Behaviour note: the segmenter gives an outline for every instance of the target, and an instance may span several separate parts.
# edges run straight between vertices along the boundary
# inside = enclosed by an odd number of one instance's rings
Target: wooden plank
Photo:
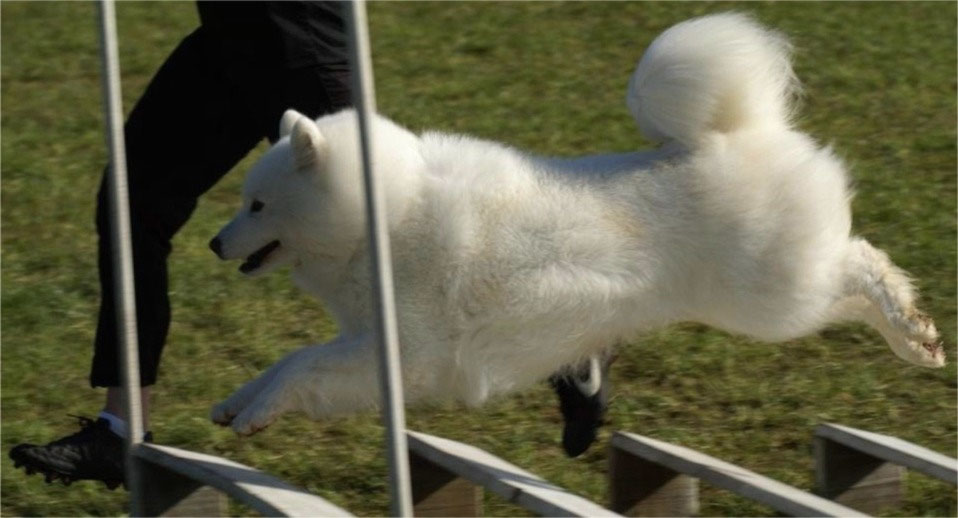
[[[462,477],[486,488],[511,502],[545,516],[620,516],[611,511],[550,483],[531,473],[473,446],[419,432],[407,431],[410,451]]]
[[[610,508],[614,511],[630,516],[699,516],[699,480],[613,447],[609,453],[609,468]]]
[[[156,444],[141,443],[133,453],[144,462],[157,466],[168,472],[217,489],[267,516],[352,516],[351,514],[320,497],[299,489],[263,472],[223,458]],[[145,485],[152,485],[148,479]],[[164,484],[154,484],[158,487]]]
[[[888,510],[897,508],[901,505],[903,494],[903,483],[905,468],[870,455],[817,435],[814,439],[814,446],[816,477],[816,493],[837,502],[870,514],[882,514]]]
[[[208,486],[202,486],[181,500],[162,514],[163,517],[219,517],[228,516],[228,507],[226,498],[224,494]],[[152,482],[148,480],[148,485]]]
[[[958,485],[958,460],[898,438],[827,422],[816,427],[815,435],[839,443],[877,458],[900,465],[953,484]]]
[[[160,466],[137,459],[139,466],[138,471],[143,481],[140,485],[140,497],[141,507],[140,512],[145,516],[166,516],[176,512],[178,506],[185,503],[194,492],[204,487],[202,483]]]
[[[411,451],[409,455],[414,517],[447,517],[482,516],[483,508],[483,489],[469,481]]]
[[[828,500],[694,450],[631,433],[617,432],[612,439],[612,446],[644,459],[664,466],[675,471],[696,477],[718,487],[731,491],[793,516],[868,516],[857,511]]]

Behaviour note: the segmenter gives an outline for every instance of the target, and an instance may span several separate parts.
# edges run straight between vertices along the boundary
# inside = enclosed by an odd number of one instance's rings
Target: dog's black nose
[[[218,237],[214,237],[209,243],[209,247],[218,257],[222,258],[222,245],[220,240]]]

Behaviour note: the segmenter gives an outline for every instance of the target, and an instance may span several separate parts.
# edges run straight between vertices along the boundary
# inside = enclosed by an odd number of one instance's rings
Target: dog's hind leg
[[[565,372],[561,372],[551,377],[550,381],[560,401],[560,408],[564,422],[562,441],[563,449],[569,457],[575,457],[585,452],[597,437],[597,430],[601,426],[608,406],[609,390],[609,368],[615,357],[613,353],[605,352],[600,354],[596,354]]]
[[[915,293],[907,274],[891,262],[887,255],[860,238],[855,238],[850,244],[844,272],[844,297],[835,303],[832,309],[834,318],[845,320],[852,319],[864,321],[881,333],[895,354],[908,362],[925,367],[942,367],[946,361],[944,351],[938,340],[939,336],[932,319],[915,308]]]

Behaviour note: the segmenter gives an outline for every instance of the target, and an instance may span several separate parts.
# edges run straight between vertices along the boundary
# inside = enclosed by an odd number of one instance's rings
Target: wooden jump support
[[[537,476],[474,446],[418,432],[406,431],[411,461],[414,516],[480,516],[482,512],[482,492],[484,488],[519,506],[545,516],[620,516],[611,511],[548,482]],[[218,457],[161,445],[142,443],[134,451],[144,477],[143,498],[146,515],[220,515],[224,511],[213,504],[206,513],[193,504],[177,513],[178,504],[186,499],[210,503],[211,498],[190,497],[200,488],[207,486],[226,494],[266,516],[354,516],[317,495],[309,493],[253,468]]]
[[[483,489],[487,489],[508,501],[544,516],[619,516],[616,512],[634,516],[691,516],[699,513],[698,485],[700,480],[738,494],[792,516],[863,516],[900,503],[902,472],[907,467],[958,486],[958,461],[897,438],[834,424],[822,424],[815,429],[816,477],[820,497],[688,448],[629,433],[617,432],[611,440],[609,477],[612,511],[575,495],[477,447],[411,430],[406,433],[411,463],[413,512],[414,516],[481,516]],[[134,451],[144,476],[143,497],[146,515],[215,516],[223,515],[222,492],[268,516],[353,516],[332,503],[250,467],[223,458],[154,444],[141,443]],[[196,492],[203,487],[206,495]]]
[[[958,485],[958,460],[946,456],[898,438],[835,424],[823,424],[816,427],[814,441],[816,464],[816,491],[821,495],[865,512],[876,513],[884,509],[901,505],[905,468],[909,468],[954,485]]]
[[[620,516],[611,511],[548,482],[537,476],[476,447],[447,439],[408,430],[407,435],[413,468],[412,475],[414,514],[418,516],[477,516],[481,514],[481,487],[488,489],[508,501],[544,516]]]
[[[147,516],[158,516],[169,511],[178,502],[203,486],[209,486],[224,493],[245,504],[265,516],[354,516],[320,497],[290,485],[261,471],[223,458],[161,445],[141,443],[134,452],[143,474],[143,502]]]
[[[867,516],[855,510],[688,448],[625,432],[616,432],[611,441],[610,464],[611,506],[613,510],[633,516],[695,516],[699,509],[697,480],[703,480],[713,485],[749,498],[791,516]]]

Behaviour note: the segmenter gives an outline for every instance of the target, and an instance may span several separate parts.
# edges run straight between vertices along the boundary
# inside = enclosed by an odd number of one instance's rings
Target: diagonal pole
[[[116,30],[115,8],[113,0],[102,0],[97,3],[99,18],[101,42],[102,85],[110,160],[109,187],[116,317],[120,351],[120,370],[122,375],[127,413],[128,431],[126,454],[126,482],[130,495],[130,512],[132,516],[143,516],[142,496],[138,466],[133,454],[134,449],[142,440],[143,435],[137,336],[130,222],[119,64]]]
[[[372,120],[376,109],[365,0],[355,0],[349,3],[350,40],[353,102],[357,112],[367,211],[367,220],[370,244],[375,311],[375,332],[380,351],[380,374],[384,421],[387,437],[387,452],[390,470],[391,516],[412,516],[411,493],[397,324],[394,298],[391,256],[382,189],[375,174],[373,147],[375,143]]]

